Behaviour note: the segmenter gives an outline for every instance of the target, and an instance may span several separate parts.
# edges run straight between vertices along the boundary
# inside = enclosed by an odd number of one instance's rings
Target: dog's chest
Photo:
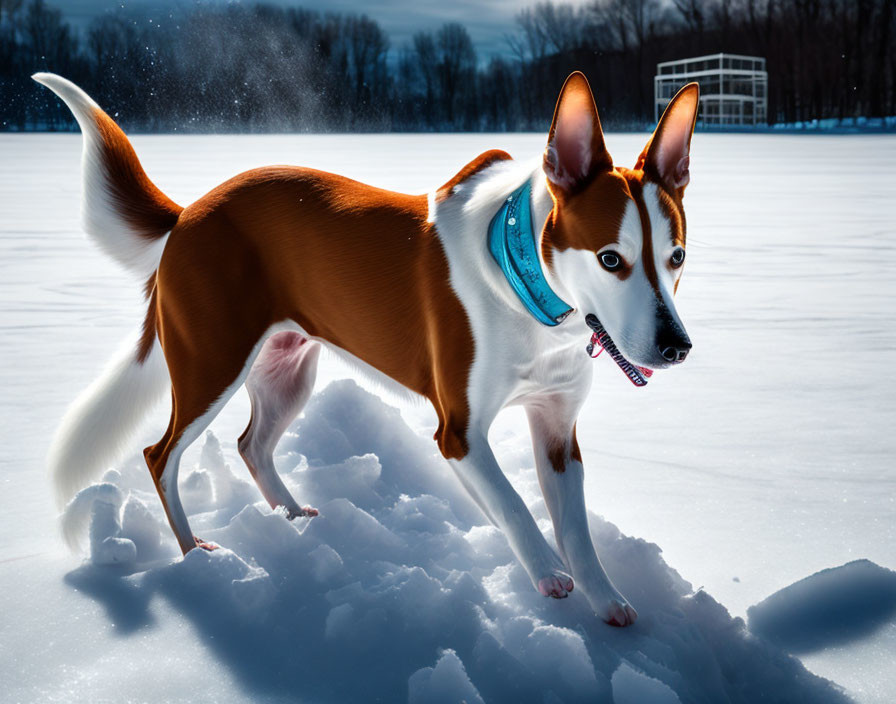
[[[587,392],[591,380],[589,358],[584,349],[584,342],[577,344],[564,335],[552,336],[551,331],[535,329],[532,325],[524,334],[508,335],[488,335],[482,356],[476,358],[483,369],[489,370],[486,375],[494,379],[503,379],[508,388],[500,393],[509,403],[529,397],[557,394],[578,394]],[[497,372],[498,368],[505,368],[509,372],[506,376]],[[512,341],[511,347],[501,343],[500,339]]]
[[[487,249],[485,234],[495,208],[488,207],[472,214],[450,201],[441,206],[435,225],[448,261],[452,287],[465,310],[473,333],[474,357],[469,386],[471,405],[484,407],[503,406],[532,396],[554,393],[583,393],[590,387],[590,361],[584,347],[588,343],[587,326],[576,311],[558,326],[552,327],[539,322],[524,307]],[[574,335],[573,330],[581,330],[582,335]]]

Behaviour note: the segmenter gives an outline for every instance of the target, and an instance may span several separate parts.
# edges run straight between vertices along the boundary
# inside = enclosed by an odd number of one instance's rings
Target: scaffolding
[[[657,121],[671,99],[681,87],[694,80],[700,84],[700,99],[698,123],[705,125],[755,125],[765,123],[767,115],[767,87],[768,77],[765,58],[722,53],[666,62],[657,64],[657,74],[654,78],[655,98],[655,120]]]

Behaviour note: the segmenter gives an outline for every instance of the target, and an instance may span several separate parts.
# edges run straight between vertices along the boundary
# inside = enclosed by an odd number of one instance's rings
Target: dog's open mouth
[[[586,347],[587,354],[595,359],[602,351],[606,350],[613,360],[636,387],[646,386],[648,378],[652,376],[653,370],[633,364],[624,357],[596,316],[590,313],[585,319],[586,323],[593,331],[590,343]]]

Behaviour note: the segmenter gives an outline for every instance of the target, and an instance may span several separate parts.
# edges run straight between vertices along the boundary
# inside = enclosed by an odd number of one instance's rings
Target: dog
[[[124,132],[80,87],[52,73],[35,74],[34,79],[53,90],[72,110],[84,137],[82,225],[103,251],[146,282],[147,312],[137,339],[67,410],[48,455],[61,506],[116,458],[141,419],[170,386],[172,411],[165,434],[143,454],[181,551],[216,547],[194,536],[177,492],[180,457],[243,383],[251,398],[251,419],[237,447],[267,502],[293,517],[317,514],[294,499],[274,469],[272,449],[311,395],[321,344],[374,376],[426,398],[437,412],[437,446],[486,517],[502,530],[537,591],[559,599],[580,588],[599,617],[616,627],[634,624],[638,614],[607,577],[590,537],[583,490],[583,464],[576,438],[576,418],[591,385],[590,355],[606,350],[635,385],[644,385],[652,371],[681,363],[692,346],[673,302],[684,264],[686,227],[682,198],[689,179],[689,150],[700,98],[697,84],[685,85],[671,101],[633,169],[615,166],[607,150],[593,95],[584,75],[575,71],[562,85],[541,163],[521,165],[499,149],[481,154],[442,186],[422,196],[389,192],[324,171],[275,165],[238,174],[184,209],[161,192],[148,178]],[[514,404],[526,407],[539,480],[553,523],[558,553],[546,541],[527,508],[500,469],[487,440],[488,427],[501,409]]]

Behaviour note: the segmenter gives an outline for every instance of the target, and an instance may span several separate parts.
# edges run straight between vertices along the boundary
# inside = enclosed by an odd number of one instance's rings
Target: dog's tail
[[[167,236],[183,209],[160,191],[150,180],[143,169],[129,140],[115,122],[82,90],[70,81],[51,73],[35,73],[32,78],[49,88],[67,104],[80,126],[84,139],[82,162],[82,227],[105,253],[144,279],[154,272],[158,265]]]
[[[69,81],[51,73],[38,73],[32,77],[55,92],[71,109],[81,128],[84,138],[82,212],[83,229],[95,240],[102,250],[129,270],[146,279],[149,306],[142,333],[137,340],[130,340],[108,364],[104,372],[69,407],[51,443],[48,462],[55,486],[57,503],[61,509],[81,489],[119,458],[144,417],[168,388],[169,376],[157,335],[155,275],[168,234],[177,221],[182,209],[161,192],[148,178],[126,136],[110,117],[104,113],[86,93]]]
[[[152,325],[152,339],[147,339],[147,329],[138,342],[129,339],[108,364],[102,374],[76,398],[67,410],[52,440],[47,460],[53,481],[58,509],[64,508],[71,498],[120,458],[145,417],[162,398],[170,385],[168,370]],[[155,318],[155,301],[152,297],[148,317]],[[72,544],[71,535],[65,534],[66,541]]]

